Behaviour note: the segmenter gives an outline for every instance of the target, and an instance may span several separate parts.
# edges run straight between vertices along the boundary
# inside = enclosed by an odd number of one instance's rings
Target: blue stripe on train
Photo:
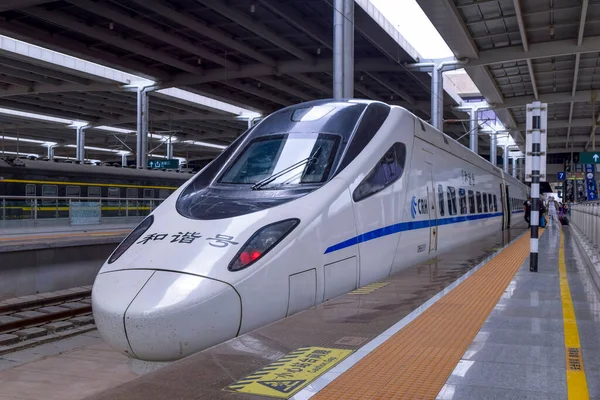
[[[400,232],[420,229],[430,227],[431,220],[425,220],[423,221],[418,221],[404,222],[377,229],[354,237],[334,245],[333,245],[326,249],[325,254],[337,251],[357,244]],[[503,216],[501,212],[491,213],[481,214],[462,216],[440,219],[436,222],[438,226],[476,220]],[[523,210],[513,211],[513,215],[515,213],[523,212]]]

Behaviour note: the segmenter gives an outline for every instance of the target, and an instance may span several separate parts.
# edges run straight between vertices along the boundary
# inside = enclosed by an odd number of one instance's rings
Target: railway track
[[[75,335],[94,329],[91,302],[91,291],[89,287],[81,287],[50,293],[7,300],[0,302],[0,355],[25,348]]]

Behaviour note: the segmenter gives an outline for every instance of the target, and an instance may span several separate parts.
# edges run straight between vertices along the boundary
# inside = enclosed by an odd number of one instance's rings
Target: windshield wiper
[[[261,188],[270,183],[278,178],[299,167],[308,163],[313,163],[319,160],[315,157],[322,147],[318,147],[312,155],[306,158],[301,160],[294,164],[266,178],[256,183],[252,186],[252,190],[257,190]]]

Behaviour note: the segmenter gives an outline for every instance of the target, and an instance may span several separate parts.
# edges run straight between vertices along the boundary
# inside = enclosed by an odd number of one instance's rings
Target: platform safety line
[[[351,400],[375,399],[379,400],[398,399],[418,399],[423,400],[435,398],[468,348],[515,275],[529,255],[529,234],[524,234],[510,244],[489,260],[479,269],[448,292],[400,330],[367,354],[315,394],[311,399],[326,400],[342,399]]]
[[[564,250],[564,235],[560,227],[560,241],[558,265],[563,319],[565,348],[566,368],[566,375],[568,400],[588,400],[589,396],[587,383],[582,354],[575,312],[570,291],[566,269]]]

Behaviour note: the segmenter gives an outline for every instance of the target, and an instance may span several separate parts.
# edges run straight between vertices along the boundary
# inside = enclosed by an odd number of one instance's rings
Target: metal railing
[[[46,196],[0,196],[0,227],[20,227],[46,225],[63,225],[68,226],[73,225],[115,223],[135,223],[147,216],[164,201],[164,199],[150,198],[93,197],[68,197]]]
[[[570,224],[579,230],[592,246],[594,253],[597,254],[600,243],[600,202],[587,202],[574,205],[571,206]]]

